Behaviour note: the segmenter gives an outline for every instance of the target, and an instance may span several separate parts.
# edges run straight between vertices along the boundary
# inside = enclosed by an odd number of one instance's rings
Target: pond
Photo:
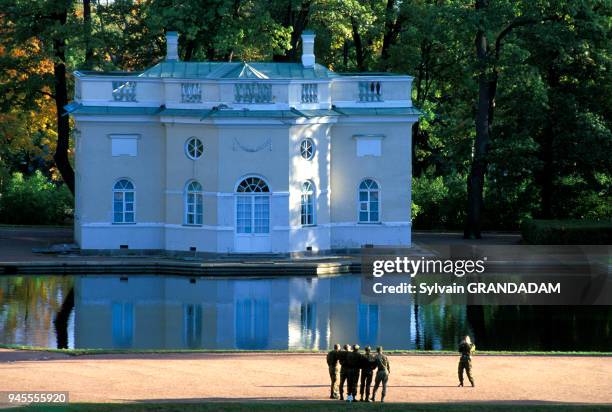
[[[0,344],[28,345],[53,348],[212,349],[313,349],[326,350],[335,343],[358,343],[363,347],[381,345],[388,349],[454,349],[462,334],[472,334],[479,350],[511,350],[612,351],[612,306],[506,306],[416,305],[410,301],[377,301],[362,294],[361,275],[347,275],[330,277],[227,278],[135,275],[83,275],[79,276],[0,276]]]

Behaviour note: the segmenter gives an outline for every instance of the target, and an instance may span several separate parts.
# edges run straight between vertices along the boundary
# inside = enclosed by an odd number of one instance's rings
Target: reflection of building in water
[[[382,305],[361,293],[361,276],[347,276],[324,278],[222,279],[150,276],[117,277],[113,276],[84,276],[76,278],[76,301],[75,348],[153,348],[264,349],[326,349],[335,343],[381,344],[390,349],[414,347],[411,330],[412,306],[409,301]]]

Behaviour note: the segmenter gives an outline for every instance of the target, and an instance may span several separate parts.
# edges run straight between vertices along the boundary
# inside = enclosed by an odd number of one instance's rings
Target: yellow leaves
[[[41,97],[37,102],[38,110],[33,110],[16,112],[16,111],[0,114],[0,136],[2,136],[2,144],[8,145],[9,151],[18,152],[26,152],[32,157],[41,157],[46,160],[50,161],[55,150],[57,138],[56,125],[56,118],[54,101],[50,99]]]

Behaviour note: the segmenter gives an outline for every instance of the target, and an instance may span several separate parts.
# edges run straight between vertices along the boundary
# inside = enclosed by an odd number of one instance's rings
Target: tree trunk
[[[64,108],[68,103],[68,99],[65,60],[65,38],[59,35],[53,40],[54,61],[54,96],[55,98],[58,133],[56,149],[54,156],[54,160],[59,172],[68,188],[74,196],[75,190],[75,178],[74,171],[70,163],[68,154],[70,137],[70,127],[69,118]],[[63,26],[66,24],[68,11],[66,4],[62,9],[58,10],[54,17]]]
[[[547,77],[549,89],[549,99],[550,105],[547,123],[543,131],[538,157],[542,164],[542,168],[539,174],[537,175],[536,180],[540,187],[540,209],[538,217],[544,219],[551,219],[553,216],[552,207],[554,171],[553,168],[553,150],[556,119],[556,96],[554,96],[560,83],[560,76],[551,63],[548,69]]]
[[[74,288],[71,288],[63,302],[53,321],[57,340],[57,349],[68,349],[68,323],[70,315],[74,307],[75,300],[74,297]]]
[[[307,25],[309,20],[309,16],[312,0],[302,0],[298,13],[294,13],[291,7],[291,3],[290,1],[285,21],[285,25],[293,28],[290,41],[291,47],[284,55],[273,55],[273,61],[278,62],[292,62],[299,61],[298,46],[301,42],[301,36]]]
[[[395,40],[397,31],[395,15],[395,0],[387,0],[386,8],[385,21],[385,25],[381,55],[384,64],[386,65],[385,61],[390,57],[389,52],[390,47]]]
[[[85,49],[85,69],[93,69],[93,49],[91,45],[91,35],[92,31],[91,16],[91,0],[83,0],[83,11],[84,27]]]
[[[426,144],[426,135],[421,131],[420,127],[420,123],[418,121],[412,124],[412,173],[414,177],[420,177],[423,172],[423,166],[417,157],[417,149],[419,144],[424,145]]]
[[[477,33],[475,41],[476,50],[479,67],[478,85],[479,89],[476,118],[475,117],[476,137],[474,143],[471,170],[467,182],[468,203],[467,208],[467,218],[463,237],[481,239],[481,233],[484,183],[487,164],[486,157],[490,138],[489,119],[491,100],[490,90],[491,83],[487,76],[488,42],[484,29],[480,28]],[[476,9],[486,8],[488,4],[487,0],[477,0]]]
[[[348,66],[349,47],[348,40],[346,39],[344,39],[343,48],[343,70],[346,71]]]
[[[358,70],[362,72],[365,71],[365,63],[362,39],[360,34],[358,24],[355,18],[351,16],[351,21],[353,40],[354,45],[356,50],[356,54],[357,66]]]
[[[184,61],[190,61],[192,60],[196,45],[194,40],[188,40],[185,47]]]

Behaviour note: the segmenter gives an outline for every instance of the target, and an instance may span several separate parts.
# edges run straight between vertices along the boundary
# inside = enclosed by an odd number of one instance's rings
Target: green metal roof
[[[207,118],[211,117],[218,118],[285,118],[289,119],[337,116],[397,116],[420,115],[421,111],[413,107],[391,108],[341,108],[306,110],[300,110],[293,108],[289,110],[253,110],[209,109],[170,109],[163,107],[137,107],[115,106],[86,106],[76,103],[71,103],[65,107],[68,114],[99,115],[140,115],[163,116],[179,116]]]
[[[327,79],[341,76],[316,63],[313,68],[304,68],[301,63],[239,63],[217,62],[182,62],[164,61],[136,75],[140,77],[153,78],[210,79],[220,80],[225,79],[302,79],[306,80]]]
[[[66,114],[77,114],[102,115],[106,114],[111,115],[159,115],[163,108],[161,107],[137,107],[115,106],[87,106],[73,102],[65,106]]]
[[[420,115],[423,113],[420,110],[414,107],[381,108],[370,107],[342,108],[333,107],[333,110],[343,115],[357,116],[361,115],[370,116],[397,116],[416,115]]]

